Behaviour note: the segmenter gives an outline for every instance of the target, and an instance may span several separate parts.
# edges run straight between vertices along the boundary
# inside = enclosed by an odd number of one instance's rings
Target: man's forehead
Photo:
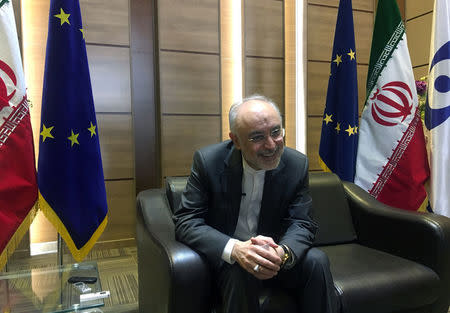
[[[264,132],[268,130],[272,130],[278,127],[281,127],[281,119],[277,113],[267,112],[260,112],[258,113],[252,112],[249,114],[243,114],[242,117],[238,123],[238,128],[244,129],[248,132]]]
[[[280,117],[278,111],[269,103],[263,100],[250,100],[243,103],[240,108],[238,112],[238,119],[246,120],[263,119],[271,118],[271,119]]]
[[[272,106],[270,104],[263,100],[256,99],[252,99],[252,100],[247,101],[242,104],[241,107],[242,110],[255,111],[263,111],[268,109],[266,108],[272,108]]]

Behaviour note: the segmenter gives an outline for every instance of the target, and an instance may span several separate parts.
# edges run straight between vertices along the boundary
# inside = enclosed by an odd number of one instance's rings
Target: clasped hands
[[[262,280],[269,279],[277,275],[282,261],[281,258],[283,256],[284,252],[283,248],[275,243],[271,237],[261,236],[253,237],[247,241],[237,241],[234,246],[231,255],[234,260],[240,264],[240,266],[257,278]],[[256,265],[260,265],[255,269]]]

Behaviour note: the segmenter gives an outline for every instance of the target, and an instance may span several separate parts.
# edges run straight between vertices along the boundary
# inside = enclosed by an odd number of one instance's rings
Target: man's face
[[[284,141],[282,131],[281,119],[277,111],[269,104],[263,101],[256,100],[252,100],[242,104],[239,109],[236,121],[236,134],[230,132],[230,137],[233,141],[237,149],[241,150],[244,158],[250,166],[256,170],[269,170],[274,169],[278,166],[284,147]]]

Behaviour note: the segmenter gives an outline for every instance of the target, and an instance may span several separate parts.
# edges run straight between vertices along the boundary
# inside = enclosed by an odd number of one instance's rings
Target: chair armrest
[[[430,213],[423,213],[407,211],[391,207],[378,201],[356,184],[344,182],[344,188],[351,211],[355,229],[357,233],[358,241],[367,246],[393,254],[422,264],[434,270],[441,277],[449,278],[450,256],[450,218]]]
[[[450,288],[450,219],[440,215],[429,213],[423,213],[407,211],[385,205],[377,200],[357,185],[349,182],[343,182],[345,192],[350,207],[355,228],[359,242],[364,245],[420,263],[434,270],[439,276],[441,283],[438,300],[432,305],[432,312],[447,312],[450,302],[449,292]]]
[[[207,312],[210,308],[210,289],[211,284],[208,265],[199,254],[185,245],[175,240],[174,229],[171,213],[165,193],[163,189],[154,189],[141,192],[137,198],[137,240],[139,287],[139,302],[140,312],[153,312],[188,313]]]

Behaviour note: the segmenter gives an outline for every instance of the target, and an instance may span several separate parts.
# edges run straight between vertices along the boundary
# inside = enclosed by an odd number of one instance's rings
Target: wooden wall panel
[[[198,149],[209,144],[217,143],[221,140],[220,125],[220,116],[163,116],[162,119],[162,173],[163,177],[172,176],[189,175],[193,154]]]
[[[307,155],[309,159],[309,170],[321,170],[319,162],[319,148],[321,131],[322,123],[322,117],[308,117],[307,124],[307,130],[308,134],[307,143]]]
[[[105,179],[127,179],[134,178],[134,160],[133,145],[132,122],[131,115],[119,114],[97,114],[98,129],[100,141],[100,145]]]
[[[401,15],[402,20],[405,21],[405,15],[406,17],[405,9],[406,3],[405,5],[406,0],[397,0],[397,4]]]
[[[265,0],[244,0],[245,5],[244,10],[245,19],[244,17],[245,28],[244,32],[245,36],[245,54],[253,56],[284,57],[284,34],[283,1]]]
[[[170,113],[181,114],[185,113],[194,114],[220,114],[220,69],[219,71],[220,60],[218,55],[209,55],[186,53],[166,52],[162,51],[160,54],[160,61],[161,109],[162,113]]]
[[[432,18],[433,13],[428,13],[428,14],[421,16],[407,22],[406,25],[406,31],[409,49],[411,60],[413,67],[428,64],[429,60],[429,45],[431,36]]]
[[[185,175],[189,173],[193,152],[204,145],[220,141],[221,115],[219,35],[219,0],[197,0],[193,1],[177,0],[159,0],[158,4],[159,56],[159,93],[161,120],[161,178],[170,175]]]
[[[366,85],[368,70],[369,65],[358,65],[357,68],[358,91],[358,96],[359,114],[361,115],[363,107],[364,107],[366,98]]]
[[[375,10],[374,5],[374,1],[368,0],[353,0],[352,3],[352,7],[355,11],[355,9],[360,10],[373,11]],[[308,0],[309,5],[310,4],[316,4],[321,5],[338,7],[339,3],[339,0]]]
[[[258,93],[273,99],[277,104],[282,114],[284,114],[284,95],[285,91],[284,76],[284,2],[271,0],[244,0],[244,20],[245,24],[244,31],[244,78],[245,96],[250,96],[251,94]]]
[[[421,66],[414,68],[413,69],[415,79],[417,80],[423,77],[428,75],[428,69],[429,65],[427,64],[428,65]]]
[[[308,60],[313,60],[330,61],[334,37],[334,31],[336,23],[338,9],[334,8],[309,5],[307,9],[308,18],[307,19],[307,56]]]
[[[167,49],[208,52],[219,53],[219,0],[198,0],[194,1],[176,0],[163,0],[158,2],[158,7],[159,45],[160,49]]]
[[[97,112],[131,112],[131,98],[130,75],[130,52],[129,48],[115,47],[107,46],[87,45],[87,51],[90,67],[90,72],[95,108]]]
[[[282,114],[284,113],[284,60],[276,59],[252,58],[246,57],[245,80],[246,80],[245,89],[245,95],[249,96],[254,93],[258,93],[267,96],[276,102],[279,107]]]
[[[129,46],[129,0],[80,0],[80,6],[82,14],[83,26],[85,30],[86,43],[107,44],[122,45]]]
[[[424,76],[428,75],[429,53],[429,43],[431,39],[432,18],[434,6],[434,0],[426,1],[408,0],[406,4],[406,14],[407,18],[406,27],[406,32],[408,40],[408,46],[410,53],[415,78],[419,79]]]
[[[322,116],[324,110],[325,104],[328,85],[328,81],[330,76],[330,63],[309,61],[307,68],[308,85],[307,98],[307,113],[310,117],[311,115],[318,116]]]
[[[11,2],[13,7],[15,19],[16,27],[18,35],[19,41],[19,45],[21,45],[21,35],[22,37],[21,30],[21,9],[20,0],[12,0]]]
[[[308,115],[322,116],[325,105],[330,69],[330,63],[316,62],[310,61],[308,64],[308,92],[307,97],[308,111]],[[367,65],[357,65],[358,89],[358,95],[359,113],[361,114],[366,95],[366,82],[368,67]]]
[[[136,223],[135,218],[136,214],[135,203],[135,185],[134,180],[124,180],[120,181],[106,181],[105,185],[107,193],[108,213],[108,223],[105,230],[99,239],[99,241],[124,240],[135,237],[135,233]]]
[[[311,4],[308,8],[307,33],[308,31],[308,60],[316,60],[329,61],[331,57],[331,53],[334,39],[334,34],[338,8],[315,6]],[[368,22],[373,20],[373,13],[367,12],[354,11],[355,40],[358,63],[368,64],[370,55],[370,51],[373,28],[373,22]]]
[[[362,12],[354,11],[354,22],[355,36],[356,54],[358,64],[368,64],[369,62],[373,31],[374,15],[373,13],[366,12]]]
[[[406,18],[407,20],[411,19],[428,12],[433,11],[434,7],[434,0],[429,0],[425,1],[421,0],[407,0],[405,7],[406,14]]]

